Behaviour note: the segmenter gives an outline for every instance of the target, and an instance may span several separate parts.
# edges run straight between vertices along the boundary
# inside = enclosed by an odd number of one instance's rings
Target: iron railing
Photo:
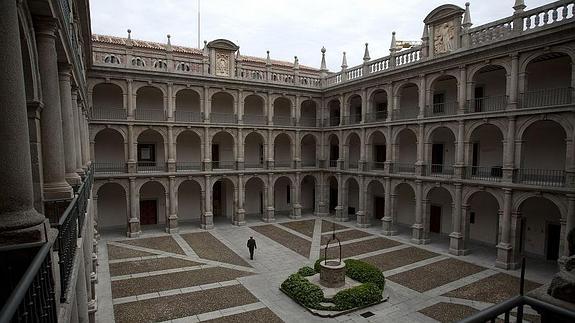
[[[359,162],[357,161],[349,161],[348,164],[348,169],[358,169],[359,167]]]
[[[293,167],[293,162],[290,160],[277,160],[275,161],[274,162],[274,168],[289,168]]]
[[[246,124],[264,125],[267,124],[267,116],[263,115],[245,114],[243,116],[243,123]]]
[[[552,106],[570,104],[571,102],[572,90],[568,87],[566,88],[554,88],[542,89],[533,91],[529,91],[523,94],[523,101],[522,107],[524,108],[537,107]]]
[[[121,108],[94,108],[91,113],[92,120],[93,119],[99,119],[120,120],[126,120],[127,118],[127,112],[125,109]]]
[[[316,118],[300,117],[299,124],[300,126],[307,127],[317,127],[317,120]]]
[[[391,166],[391,172],[401,174],[401,173],[410,174],[414,174],[415,172],[415,164],[413,163],[392,163]]]
[[[201,171],[202,169],[202,163],[200,162],[176,162],[176,171]]]
[[[338,163],[338,160],[329,160],[329,167],[332,168],[336,168]]]
[[[387,120],[388,114],[387,110],[383,111],[379,111],[371,113],[366,114],[365,117],[365,122],[382,122]]]
[[[393,118],[394,120],[415,119],[418,117],[419,111],[415,109],[412,107],[404,107],[393,111]]]
[[[563,187],[565,184],[565,170],[534,169],[517,169],[515,172],[515,182],[520,183],[540,186]]]
[[[273,118],[273,124],[275,125],[279,125],[292,126],[294,123],[294,119],[290,116],[280,116],[274,115]]]
[[[324,120],[324,126],[329,127],[335,126],[339,126],[341,122],[340,117],[331,117]]]
[[[135,111],[136,113],[135,118],[136,116],[136,120],[140,120],[159,121],[165,121],[165,114],[164,110],[156,109],[136,109]]]
[[[453,176],[454,174],[454,168],[452,165],[434,164],[429,164],[431,165],[426,165],[426,170],[425,174],[426,176],[439,177],[446,177]]]
[[[105,173],[109,174],[116,173],[123,173],[127,172],[127,170],[126,163],[122,161],[114,162],[99,162],[99,161],[93,163],[94,167],[94,171],[97,173]]]
[[[157,172],[162,172],[166,171],[166,163],[154,162],[150,162],[138,161],[137,166],[137,171],[140,172],[144,173]]]
[[[60,301],[65,302],[66,300],[68,284],[72,273],[77,246],[77,240],[79,228],[78,220],[79,216],[78,197],[76,196],[69,205],[56,226],[58,233],[56,243],[58,250],[61,293]]]
[[[426,112],[426,116],[444,116],[455,115],[457,112],[458,102],[447,102],[443,103],[437,103],[433,104],[427,108]]]
[[[237,118],[235,114],[227,113],[215,113],[211,112],[210,115],[210,121],[214,123],[237,123]]]
[[[317,161],[315,160],[305,160],[305,159],[301,161],[301,166],[304,167],[316,167],[317,165]]]
[[[344,116],[343,119],[343,124],[346,125],[350,125],[357,124],[361,123],[362,117],[362,115],[360,114],[353,114],[355,115]]]
[[[220,169],[231,170],[236,169],[236,162],[234,161],[212,161],[212,169]]]
[[[202,122],[203,117],[203,113],[201,112],[197,112],[181,110],[176,110],[174,114],[176,122]]]
[[[501,111],[506,109],[507,103],[507,95],[501,95],[497,96],[483,97],[477,98],[468,101],[467,113],[477,113],[486,112]]]
[[[369,165],[368,166],[369,170],[380,171],[384,171],[385,167],[385,162],[371,162],[367,164]]]
[[[481,166],[471,166],[466,168],[465,175],[465,179],[470,179],[488,181],[493,181],[497,182],[501,180],[503,172],[502,171],[502,167],[500,166],[487,167]]]
[[[263,161],[255,161],[257,162],[251,161],[246,161],[244,164],[244,168],[249,169],[260,169],[264,168],[264,164]]]

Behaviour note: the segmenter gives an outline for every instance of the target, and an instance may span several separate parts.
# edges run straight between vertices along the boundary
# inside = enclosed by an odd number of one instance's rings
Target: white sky
[[[448,2],[465,8],[465,1],[446,2],[446,0],[288,0],[203,0],[201,4],[201,43],[219,38],[229,39],[240,46],[240,52],[244,55],[264,57],[268,49],[272,58],[290,61],[297,55],[301,64],[319,68],[321,57],[320,47],[325,46],[328,68],[333,71],[340,70],[342,52],[347,51],[348,66],[361,65],[365,42],[369,43],[370,55],[372,59],[388,55],[392,31],[396,31],[396,40],[420,40],[425,16],[433,9]],[[90,0],[93,33],[127,37],[127,28],[132,29],[132,38],[166,43],[166,34],[171,34],[171,44],[197,48],[197,0]],[[514,0],[471,0],[470,10],[473,27],[512,15]],[[551,2],[550,0],[524,0],[529,9]]]

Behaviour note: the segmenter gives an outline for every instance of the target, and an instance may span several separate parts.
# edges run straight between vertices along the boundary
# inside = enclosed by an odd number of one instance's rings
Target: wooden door
[[[547,243],[546,258],[548,260],[557,260],[559,256],[559,252],[560,236],[561,228],[560,224],[554,223],[547,223],[546,245]]]
[[[434,205],[430,205],[430,232],[439,233],[441,232],[441,206]]]
[[[374,196],[374,213],[375,211],[374,217],[377,219],[382,219],[383,215],[384,217],[385,207],[385,198],[383,197],[378,196]]]
[[[141,201],[140,202],[140,224],[143,225],[157,224],[157,201],[155,200],[143,200]]]

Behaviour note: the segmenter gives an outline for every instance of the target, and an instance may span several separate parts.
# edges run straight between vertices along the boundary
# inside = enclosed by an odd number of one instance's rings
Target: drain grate
[[[375,315],[375,314],[369,311],[361,314],[360,314],[362,317],[367,318]]]

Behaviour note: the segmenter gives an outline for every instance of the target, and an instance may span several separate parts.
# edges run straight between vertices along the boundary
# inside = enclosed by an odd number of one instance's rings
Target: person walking
[[[255,249],[257,249],[256,242],[254,238],[252,237],[250,237],[247,242],[247,246],[249,250],[250,256],[250,260],[253,260],[254,250]]]

